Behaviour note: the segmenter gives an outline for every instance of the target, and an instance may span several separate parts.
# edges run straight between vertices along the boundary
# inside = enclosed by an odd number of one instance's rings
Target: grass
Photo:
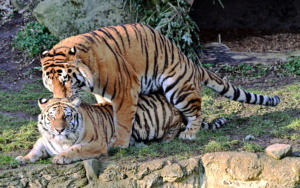
[[[0,107],[0,111],[6,111],[4,112],[14,113],[19,112],[34,116],[40,113],[37,103],[38,98],[44,97],[48,97],[51,95],[49,91],[45,89],[43,85],[41,80],[37,80],[34,84],[30,84],[25,85],[23,89],[22,89],[18,92],[8,92],[0,91],[0,99],[1,103]]]
[[[300,89],[298,82],[275,88],[249,89],[248,91],[265,95],[272,96],[278,95],[281,99],[281,103],[276,107],[264,107],[255,105],[243,104],[229,100],[221,96],[209,89],[204,89],[202,92],[203,99],[202,103],[203,115],[207,121],[211,121],[216,118],[221,117],[226,117],[229,121],[224,127],[216,131],[206,130],[201,130],[197,135],[196,139],[191,141],[176,139],[167,143],[161,143],[155,142],[147,143],[125,149],[115,148],[109,152],[108,160],[137,161],[141,161],[161,157],[167,157],[171,159],[186,159],[193,156],[203,154],[207,152],[226,151],[238,151],[259,152],[263,151],[268,143],[261,143],[260,140],[265,137],[269,142],[272,139],[284,139],[288,140],[292,143],[296,141],[300,138],[300,120],[299,116],[300,112]],[[51,93],[45,89],[40,79],[34,84],[26,85],[18,92],[0,92],[0,169],[14,168],[19,166],[13,158],[18,155],[25,154],[33,145],[39,136],[35,120],[31,119],[24,119],[17,117],[18,113],[22,113],[34,117],[41,112],[36,104],[39,97],[51,98]],[[93,96],[91,94],[83,93],[81,95],[86,102],[95,103]],[[43,160],[38,163],[49,163],[51,160]],[[251,140],[244,139],[249,135],[253,136]]]
[[[267,135],[268,139],[279,138],[283,138],[291,140],[299,139],[300,126],[299,125],[300,118],[298,118],[300,113],[299,107],[300,103],[298,99],[300,95],[299,83],[295,83],[290,85],[281,87],[275,90],[266,91],[258,90],[249,90],[252,92],[272,96],[277,95],[281,97],[282,101],[280,105],[276,107],[265,107],[240,103],[228,100],[222,97],[208,89],[203,90],[203,116],[210,120],[219,117],[225,117],[229,119],[229,123],[223,128],[215,131],[203,130],[199,132],[196,139],[192,141],[188,141],[176,139],[168,143],[152,143],[142,148],[114,149],[110,154],[110,159],[115,160],[144,160],[149,158],[167,156],[171,156],[176,159],[188,158],[200,154],[208,152],[225,151],[238,151],[259,152],[263,151],[265,147],[256,142],[262,137]],[[255,139],[245,140],[247,135],[252,135]]]

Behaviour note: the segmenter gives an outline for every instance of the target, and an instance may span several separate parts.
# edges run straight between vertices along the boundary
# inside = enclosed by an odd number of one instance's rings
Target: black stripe
[[[120,25],[124,30],[126,34],[129,46],[130,49],[130,39],[127,29],[124,25]]]
[[[244,91],[244,92],[246,96],[246,103],[250,103],[251,99],[251,93]]]
[[[179,83],[177,82],[180,82],[185,75],[187,71],[186,66],[185,69],[183,73],[184,74],[182,74],[176,78],[178,79],[174,80],[176,81],[174,82],[166,88],[164,92],[167,93],[169,91]]]
[[[106,88],[108,84],[108,80],[109,80],[108,76],[107,76],[105,85],[104,86],[102,91],[102,95],[104,98],[105,94]]]
[[[188,108],[187,107],[191,104],[197,102],[201,103],[201,100],[197,98],[196,99],[192,99],[188,101],[188,102],[182,109]],[[183,112],[185,111],[180,111]]]
[[[228,92],[228,91],[230,87],[227,86],[229,85],[225,86],[224,84],[224,87],[222,91],[221,90],[220,94],[223,95]],[[207,83],[207,82],[206,81],[206,83]],[[205,83],[205,85],[206,85],[206,84]]]
[[[262,105],[264,101],[264,97],[261,95],[259,95],[260,101],[260,103],[258,104]]]
[[[115,31],[117,35],[121,40],[122,46],[124,51],[126,51],[124,43],[122,36],[118,30],[114,27],[108,27],[111,29]]]
[[[90,36],[85,35],[81,35],[83,36],[91,42],[91,43],[95,44],[95,43],[94,39]]]
[[[234,93],[233,100],[235,100],[235,101],[239,98],[240,94],[240,89],[234,86],[233,85]]]
[[[119,52],[121,53],[121,51],[120,47],[118,43],[115,39],[109,32],[110,31],[104,31],[103,29],[106,29],[105,28],[101,29],[99,29],[97,30],[105,34],[106,36],[114,41],[117,47]]]
[[[99,42],[97,43],[101,43],[101,42],[98,38],[99,36],[96,32],[93,31],[89,33],[94,36],[94,38]]]
[[[148,75],[147,77],[149,65],[149,57],[147,47],[145,47],[146,62],[145,75],[145,84],[147,84],[147,79]]]
[[[116,87],[117,89],[116,84],[116,80],[114,83],[114,90],[112,91],[114,91],[111,97],[111,100],[113,100],[115,96],[116,92]]]
[[[186,97],[193,93],[194,92],[188,92],[190,93],[186,93],[179,96],[181,97],[178,97],[176,102],[173,104],[176,105],[180,103],[186,99]]]

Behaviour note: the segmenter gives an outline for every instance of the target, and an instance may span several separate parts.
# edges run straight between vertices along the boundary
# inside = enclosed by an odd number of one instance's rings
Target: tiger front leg
[[[117,147],[126,148],[129,146],[131,134],[132,132],[132,127],[134,120],[135,112],[136,114],[138,96],[138,92],[131,92],[131,95],[127,95],[127,97],[123,97],[121,100],[115,101],[115,100],[111,102],[113,102],[113,106],[114,120],[115,130],[114,134],[111,139],[110,143],[110,147]]]
[[[20,156],[16,157],[16,159],[19,163],[24,164],[25,164],[29,162],[35,162],[41,159],[44,159],[49,157],[49,154],[48,154],[44,145],[42,141],[43,139],[41,138],[40,137],[34,145],[33,149],[25,156]]]
[[[83,160],[100,157],[102,155],[107,155],[108,153],[108,148],[106,143],[102,142],[103,143],[97,142],[92,142],[90,143],[82,144],[78,144],[74,145],[66,151],[63,152],[57,155],[53,158],[52,163],[57,164],[68,164],[72,163],[76,161]]]

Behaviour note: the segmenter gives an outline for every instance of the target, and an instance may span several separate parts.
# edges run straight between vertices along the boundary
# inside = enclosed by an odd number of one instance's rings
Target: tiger
[[[44,98],[38,100],[39,107],[42,111],[38,118],[38,129],[41,136],[34,145],[33,149],[25,156],[18,156],[16,160],[24,164],[47,158],[51,156],[56,156],[51,160],[55,164],[68,164],[80,160],[99,157],[102,155],[108,155],[109,147],[109,142],[115,130],[113,123],[113,112],[112,105],[102,105],[98,104],[92,105],[81,101],[79,97],[67,97],[65,98],[52,98],[48,100]],[[146,141],[151,141],[168,142],[175,138],[182,129],[183,117],[179,110],[173,107],[162,94],[151,94],[149,95],[139,95],[136,117],[132,127],[132,132],[130,144],[132,145],[136,142]],[[222,127],[228,121],[224,118],[219,118],[213,123],[202,122],[202,128],[207,129],[216,129]]]
[[[244,103],[256,104],[268,106],[276,106],[281,102],[278,96],[270,97],[252,93],[243,90],[225,80],[222,79],[214,73],[201,66],[196,65],[193,61],[187,58],[173,42],[159,32],[148,26],[143,24],[127,24],[122,25],[104,27],[88,33],[81,34],[64,39],[54,46],[49,50],[43,50],[40,54],[40,59],[42,67],[42,75],[44,86],[53,92],[51,76],[55,73],[58,73],[58,78],[62,84],[70,80],[72,83],[68,91],[72,93],[82,90],[90,92],[94,94],[99,104],[111,103],[113,106],[113,116],[115,128],[114,134],[109,145],[113,147],[121,147],[125,148],[129,146],[131,131],[137,109],[138,97],[141,94],[150,94],[155,92],[159,92],[167,98],[168,102],[180,111],[186,119],[186,129],[180,133],[179,138],[193,140],[201,127],[201,104],[202,100],[201,95],[201,91],[202,85],[207,86],[223,96],[232,100]],[[65,93],[66,96],[71,94]]]

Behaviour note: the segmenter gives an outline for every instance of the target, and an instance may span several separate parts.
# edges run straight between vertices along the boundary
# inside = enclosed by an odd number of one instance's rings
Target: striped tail
[[[205,121],[204,119],[201,125],[202,130],[203,129],[214,130],[218,129],[222,127],[227,123],[227,119],[223,118],[218,118],[216,119],[212,122],[211,123],[205,122]]]
[[[200,66],[199,71],[200,73],[202,78],[201,79],[205,86],[206,86],[221,94],[223,96],[232,100],[244,103],[255,104],[257,104],[267,106],[275,106],[279,104],[280,103],[280,99],[278,96],[270,97],[245,91],[239,88],[220,78],[215,74],[207,70]]]

